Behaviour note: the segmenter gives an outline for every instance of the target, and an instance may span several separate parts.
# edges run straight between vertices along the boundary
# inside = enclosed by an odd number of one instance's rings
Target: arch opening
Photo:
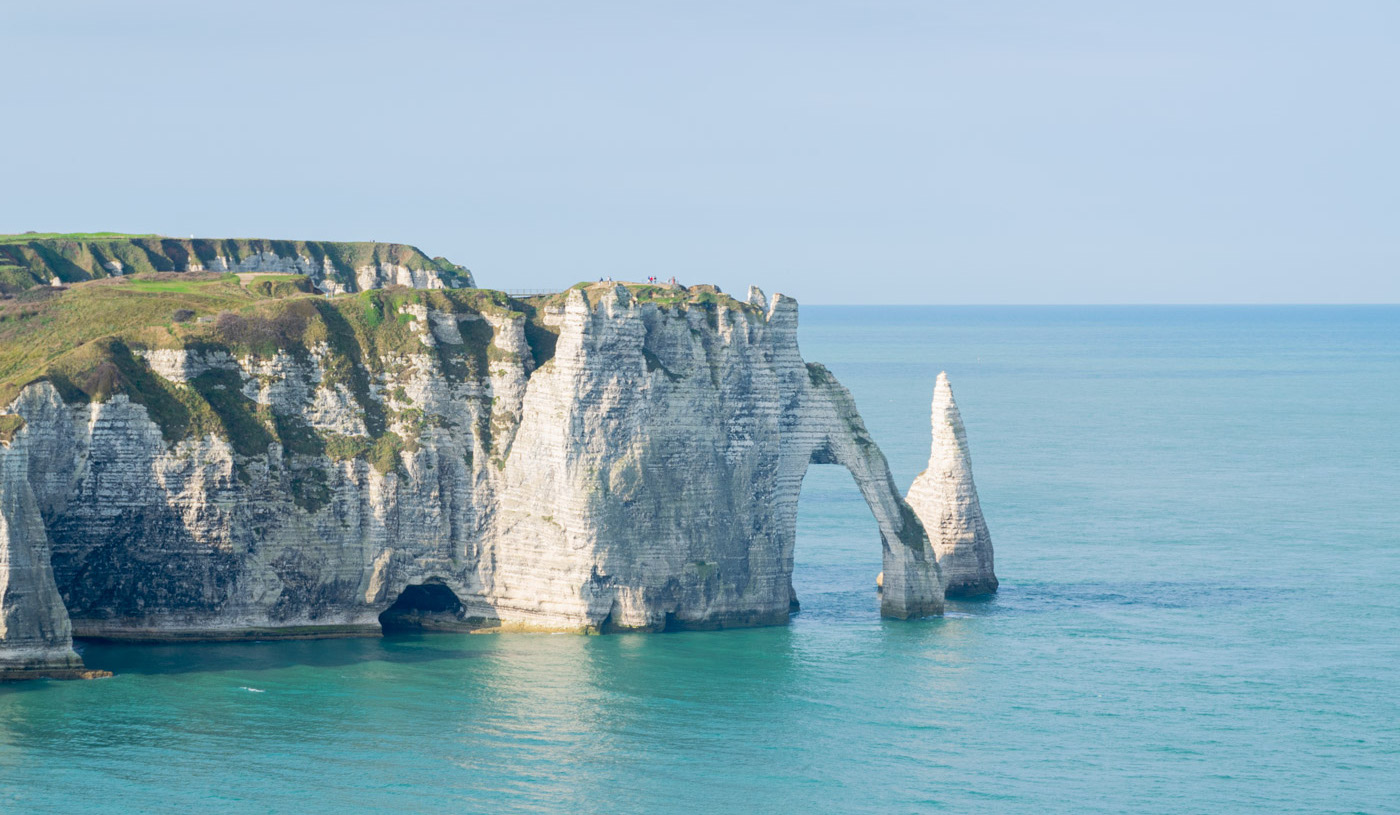
[[[852,474],[845,466],[808,466],[799,492],[788,611],[792,614],[847,617],[879,606],[875,580],[883,567],[882,535],[878,522]],[[837,465],[829,456],[813,455],[812,465]]]
[[[465,607],[455,593],[445,584],[437,582],[407,585],[392,605],[378,616],[383,633],[388,634],[438,630],[460,630],[473,626],[465,619]]]

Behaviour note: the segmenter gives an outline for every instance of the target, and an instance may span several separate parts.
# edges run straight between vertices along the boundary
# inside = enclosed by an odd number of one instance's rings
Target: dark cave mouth
[[[438,630],[457,630],[473,626],[465,618],[465,607],[453,591],[441,582],[408,585],[391,606],[378,616],[381,628],[385,634]]]

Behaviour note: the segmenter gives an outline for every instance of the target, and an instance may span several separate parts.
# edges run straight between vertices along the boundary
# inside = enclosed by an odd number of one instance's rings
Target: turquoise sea
[[[117,672],[110,680],[0,686],[0,812],[802,813],[807,812],[1339,813],[1400,811],[1400,307],[804,307],[800,337],[805,358],[825,362],[850,389],[903,487],[926,462],[932,381],[946,368],[965,419],[1002,587],[995,599],[951,604],[944,619],[881,621],[873,583],[881,564],[876,527],[845,470],[814,466],[803,489],[795,582],[804,609],[787,628],[653,635],[432,635],[363,640],[170,646],[82,645],[87,664]]]

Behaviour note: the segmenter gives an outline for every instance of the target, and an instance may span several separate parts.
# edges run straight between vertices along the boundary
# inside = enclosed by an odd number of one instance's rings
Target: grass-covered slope
[[[37,286],[0,303],[0,412],[27,384],[45,379],[54,385],[69,404],[106,401],[119,393],[144,406],[169,443],[212,434],[227,440],[240,456],[264,456],[273,441],[281,444],[284,456],[306,455],[364,459],[385,473],[398,465],[400,452],[415,449],[417,434],[438,418],[423,416],[391,382],[406,354],[433,354],[440,375],[455,381],[482,380],[506,352],[492,345],[493,329],[480,315],[522,318],[534,368],[553,358],[558,329],[544,321],[545,312],[563,305],[568,293],[517,300],[495,290],[387,288],[328,297],[312,293],[305,276],[198,272],[153,272],[81,282],[64,287]],[[368,433],[350,437],[314,430],[299,414],[283,415],[244,396],[242,375],[230,370],[210,370],[183,384],[158,375],[142,356],[160,350],[224,352],[236,358],[288,356],[306,360],[314,351],[329,387],[345,386]],[[665,309],[703,308],[714,326],[720,305],[736,310],[754,310],[705,285],[682,290],[629,284],[633,297]],[[423,342],[426,326],[416,326],[410,305],[458,315],[462,343]],[[324,501],[323,488],[313,467],[292,484],[297,502],[311,509]],[[615,283],[578,285],[590,303],[611,295]],[[0,443],[19,429],[18,417],[0,416]],[[484,446],[490,450],[489,428],[482,428]]]
[[[116,233],[29,233],[16,235],[0,235],[0,292],[13,294],[39,284],[48,284],[54,278],[67,283],[113,276],[117,263],[124,274],[151,272],[179,272],[209,268],[221,257],[234,266],[250,256],[271,252],[281,258],[308,257],[320,266],[328,258],[336,271],[335,277],[345,282],[353,281],[356,268],[388,262],[416,270],[431,269],[449,276],[465,278],[467,271],[443,258],[431,258],[415,247],[394,243],[303,241],[254,239],[185,239],[148,235],[128,235]]]
[[[213,434],[229,440],[237,453],[250,456],[266,454],[269,442],[280,441],[286,453],[368,458],[377,465],[394,466],[398,451],[413,442],[389,431],[396,410],[371,394],[372,380],[406,353],[434,353],[446,377],[484,378],[492,349],[490,326],[483,320],[465,321],[461,346],[441,343],[430,349],[411,326],[415,319],[404,307],[414,304],[461,315],[519,313],[503,293],[477,289],[425,290],[396,287],[328,298],[301,290],[306,279],[286,274],[241,280],[234,274],[188,272],[147,274],[83,282],[64,288],[38,287],[0,303],[0,405],[7,405],[27,383],[49,380],[69,403],[102,402],[119,393],[146,407],[168,441]],[[283,353],[302,358],[321,345],[328,350],[320,356],[329,385],[344,384],[358,404],[370,435],[362,438],[335,438],[315,432],[297,416],[281,416],[243,396],[237,372],[208,372],[183,385],[158,376],[142,358],[143,352],[165,349],[224,351],[238,357],[253,355],[268,358]]]

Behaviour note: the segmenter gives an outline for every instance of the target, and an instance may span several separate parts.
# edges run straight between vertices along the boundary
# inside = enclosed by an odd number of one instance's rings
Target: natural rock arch
[[[797,498],[808,467],[814,463],[843,466],[850,474],[872,514],[880,534],[884,578],[881,599],[881,616],[904,619],[939,614],[943,609],[943,588],[938,561],[922,522],[901,496],[884,456],[871,439],[848,391],[816,365],[817,375],[812,376],[813,399],[809,415],[812,426],[825,430],[809,449],[805,460],[797,466],[796,485],[790,507],[791,546],[795,544]]]

